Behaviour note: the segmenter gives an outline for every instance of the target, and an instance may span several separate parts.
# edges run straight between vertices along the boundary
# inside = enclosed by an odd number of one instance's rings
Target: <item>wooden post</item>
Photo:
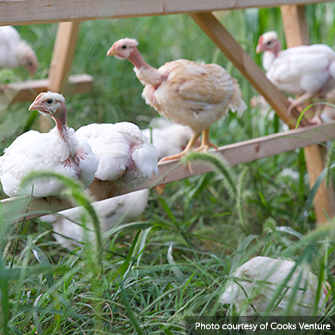
[[[309,45],[310,43],[306,18],[305,13],[305,7],[301,5],[286,5],[281,7],[282,18],[283,22],[287,46],[288,48],[303,45]],[[324,213],[325,211],[331,219],[335,216],[335,208],[334,189],[331,183],[327,189],[324,181],[320,186],[314,198],[314,207],[316,218],[318,224],[326,224],[328,221]],[[309,176],[310,187],[312,188],[317,178],[325,167],[325,161],[327,153],[324,147],[320,145],[313,145],[304,148],[306,166]]]
[[[76,46],[79,32],[80,22],[65,22],[59,23],[57,35],[53,52],[49,75],[49,89],[56,92],[60,93],[64,93],[66,91],[68,78],[71,68],[75,53]]]
[[[49,71],[49,85],[48,89],[51,91],[61,93],[65,93],[67,89],[68,79],[74,57],[79,32],[80,22],[63,22],[59,23],[58,28],[57,35],[54,47],[53,54]],[[43,115],[40,119],[40,125],[41,131],[49,131],[53,123]]]
[[[304,5],[285,5],[281,7],[282,19],[283,23],[285,36],[288,47],[293,47],[301,45],[309,45],[310,41],[308,32],[308,28],[305,13],[305,9]]]

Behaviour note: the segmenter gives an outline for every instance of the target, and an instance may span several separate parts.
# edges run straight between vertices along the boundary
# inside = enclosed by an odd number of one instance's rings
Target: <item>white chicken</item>
[[[263,60],[263,68],[267,71],[266,75],[271,82],[280,90],[289,94],[302,95],[291,102],[287,111],[289,115],[293,109],[309,99],[316,98],[323,99],[328,91],[335,87],[335,52],[326,45],[320,44],[316,44],[308,46],[300,46],[294,47],[281,51],[281,45],[278,39],[276,32],[272,31],[264,34],[260,37],[256,49],[256,54],[264,51]],[[314,118],[313,122],[319,123],[318,118]]]
[[[278,288],[281,286],[288,277],[296,264],[295,262],[258,256],[250,260],[235,270],[233,274],[234,281],[228,282],[225,292],[221,296],[219,301],[223,304],[234,304],[239,315],[255,315],[264,313],[267,309]],[[296,284],[298,285],[298,289],[294,298],[294,303],[290,311],[291,315],[307,316],[311,315],[317,294],[318,280],[316,276],[306,269],[298,265],[282,290],[275,304],[275,310],[271,311],[269,315],[282,315],[288,305],[294,290]],[[322,314],[324,309],[327,292],[326,288],[324,287],[318,302],[318,313]]]
[[[38,66],[38,61],[34,51],[31,47],[26,41],[22,40],[18,31],[14,27],[10,26],[2,26],[0,29],[0,69],[5,68],[15,68],[19,66],[24,66],[28,71],[30,75],[34,74]]]
[[[237,81],[228,74],[221,66],[214,64],[203,65],[184,59],[169,62],[157,69],[153,68],[145,62],[137,48],[138,42],[133,39],[125,38],[114,43],[107,53],[108,56],[115,56],[120,59],[128,59],[135,67],[136,74],[141,83],[145,86],[142,95],[146,102],[163,116],[177,123],[190,127],[194,134],[185,149],[180,153],[162,159],[162,161],[180,158],[191,151],[202,132],[202,141],[198,151],[206,151],[211,147],[217,147],[209,141],[209,129],[212,124],[222,118],[229,108],[241,114],[247,107],[241,98],[241,92]]]
[[[46,170],[55,172],[80,180],[86,189],[92,182],[98,167],[98,161],[87,142],[76,135],[73,129],[67,127],[67,114],[64,97],[58,93],[48,92],[39,94],[29,108],[29,110],[38,110],[41,114],[48,115],[55,120],[56,126],[50,133],[42,133],[32,130],[25,133],[20,136],[4,151],[4,155],[0,157],[0,177],[4,192],[10,196],[15,196],[19,194],[31,194],[33,185],[33,191],[32,195],[36,197],[44,197],[52,195],[59,195],[64,187],[61,182],[53,178],[36,179],[31,186],[23,190],[20,190],[20,185],[23,178],[28,174],[34,171]]]
[[[101,233],[103,233],[113,228],[118,223],[126,223],[131,222],[139,217],[143,212],[147,204],[149,192],[148,190],[140,190],[98,202],[93,203],[93,206],[99,218]],[[82,224],[83,220],[83,213],[85,213],[81,207],[76,207],[61,212],[57,215],[53,214],[42,216],[41,220],[51,224],[55,233],[54,236],[58,243],[64,247],[71,250],[75,246],[79,246],[80,242],[93,241],[95,236],[94,233],[93,226],[89,217],[85,216],[87,230]]]
[[[150,123],[151,129],[148,128],[141,131],[155,147],[157,150],[158,155],[158,159],[168,156],[176,154],[182,151],[186,146],[192,136],[192,132],[190,128],[179,124],[174,123],[161,117],[159,118],[154,118]]]
[[[140,190],[94,203],[92,203],[100,219],[101,229],[102,233],[112,229],[118,222],[127,223],[137,219],[143,212],[147,204],[149,192],[148,190]],[[152,140],[153,145],[156,147],[159,158],[179,152],[184,148],[192,135],[192,131],[189,128],[173,123],[162,118],[155,118],[150,123],[153,129],[146,129],[142,131],[147,138]],[[41,217],[42,221],[48,222],[52,224],[53,229],[56,233],[54,235],[58,243],[67,248],[72,249],[74,245],[79,245],[78,241],[85,241],[85,229],[80,225],[74,222],[82,223],[82,207],[76,207],[56,214],[52,214]],[[94,237],[93,231],[88,231],[87,236],[88,241],[92,241]],[[88,229],[92,229],[92,224],[89,217],[87,223]]]
[[[92,124],[82,127],[76,131],[77,136],[85,139],[91,147],[93,152],[99,160],[99,166],[94,178],[104,181],[113,181],[114,188],[124,188],[125,186],[136,187],[146,180],[151,178],[154,173],[158,175],[157,156],[157,150],[147,139],[136,125],[128,122],[122,122],[114,124]]]

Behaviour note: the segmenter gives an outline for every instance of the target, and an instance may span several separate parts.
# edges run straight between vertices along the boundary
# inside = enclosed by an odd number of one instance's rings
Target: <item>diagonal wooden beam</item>
[[[268,102],[278,115],[291,129],[295,128],[296,123],[296,119],[289,117],[286,112],[289,105],[287,98],[267,79],[264,73],[248,54],[243,50],[239,44],[212,13],[195,13],[197,14],[189,14],[200,27],[216,45],[236,67],[250,83]],[[303,119],[301,125],[308,126],[308,122]],[[293,116],[298,117],[299,113],[297,111],[293,111]]]
[[[329,123],[313,127],[307,127],[253,139],[221,147],[217,150],[212,152],[224,159],[231,166],[249,162],[286,152],[309,145],[326,141],[335,138],[335,121]],[[60,202],[57,198],[52,198],[52,201],[46,202],[44,198],[35,198],[30,201],[28,197],[23,197],[19,198],[12,198],[1,200],[0,209],[5,218],[4,222],[22,219],[30,202],[27,218],[34,218],[52,212],[63,210],[75,206],[72,202],[66,199]],[[159,163],[159,177],[155,176],[137,189],[141,189],[171,182],[213,171],[213,167],[203,162],[192,162],[192,172],[191,174],[186,164],[181,164],[177,161],[170,161]],[[89,191],[93,201],[97,201],[133,191],[129,189],[115,190],[113,183],[104,181],[95,180],[89,188]]]
[[[287,48],[303,45],[310,45],[307,23],[304,6],[290,5],[286,5],[281,7],[282,16],[286,40]],[[333,184],[331,182],[328,188],[326,187],[325,182],[322,182],[314,198],[314,207],[317,223],[322,224],[328,223],[328,219],[327,216],[332,219],[335,215],[335,201]],[[324,168],[327,155],[327,151],[324,146],[318,145],[304,147],[305,161],[306,159],[306,166],[309,176],[310,187],[312,188],[315,183],[317,178]]]

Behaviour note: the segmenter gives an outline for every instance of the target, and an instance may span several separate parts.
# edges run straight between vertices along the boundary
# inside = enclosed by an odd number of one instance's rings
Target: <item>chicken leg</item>
[[[314,93],[308,92],[307,92],[295,99],[289,99],[290,103],[289,107],[288,105],[287,114],[290,115],[291,115],[293,109],[305,102],[306,100],[311,99],[314,95]]]
[[[210,129],[208,126],[202,133],[202,139],[200,147],[199,147],[193,150],[199,152],[203,151],[206,152],[208,151],[210,147],[213,147],[215,149],[219,148],[211,142],[209,138]]]
[[[202,133],[198,133],[194,134],[188,143],[185,149],[181,152],[177,154],[170,156],[162,158],[160,161],[161,162],[177,159],[179,159],[184,156],[191,152],[193,147],[196,143],[201,134]]]

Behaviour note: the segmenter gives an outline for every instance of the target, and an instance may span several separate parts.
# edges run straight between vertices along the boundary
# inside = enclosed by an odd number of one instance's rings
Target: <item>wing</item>
[[[217,104],[228,99],[232,96],[234,90],[232,77],[220,66],[215,64],[202,65],[194,62],[183,60],[179,60],[164,65],[171,70],[170,71],[168,78],[169,83],[178,94],[181,99],[210,104]]]
[[[274,60],[273,65],[268,73],[268,75],[275,80],[282,82],[293,81],[303,76],[319,72],[325,70],[328,66],[331,59],[335,59],[335,53],[331,49],[324,45],[314,45],[310,47],[304,46],[288,49],[280,53],[278,57]]]

